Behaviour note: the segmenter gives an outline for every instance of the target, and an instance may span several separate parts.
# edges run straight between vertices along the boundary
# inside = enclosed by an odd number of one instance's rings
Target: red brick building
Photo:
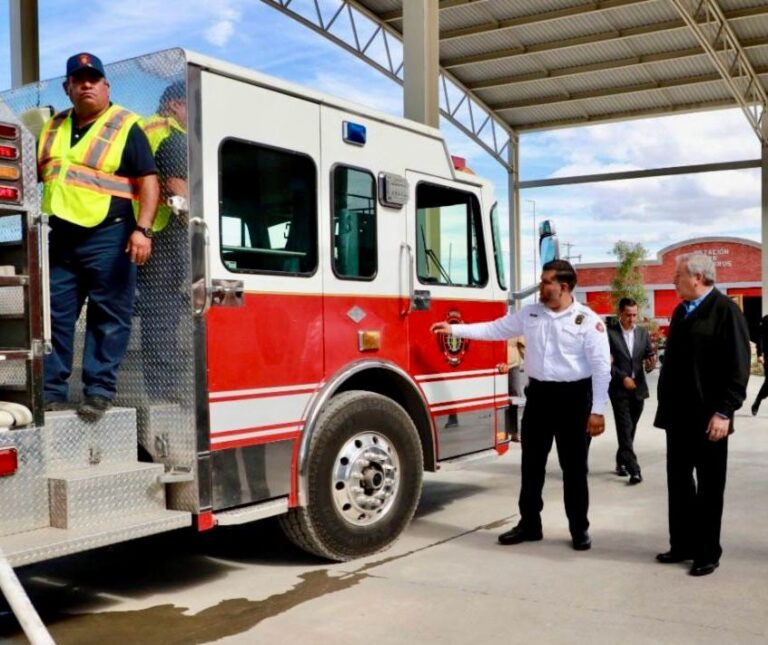
[[[642,314],[657,321],[662,327],[667,325],[672,312],[679,301],[672,283],[676,260],[679,255],[696,251],[706,253],[714,258],[716,266],[716,284],[719,289],[737,300],[748,319],[751,333],[755,331],[760,317],[762,304],[761,261],[761,245],[751,240],[728,237],[706,237],[688,240],[663,248],[658,254],[656,259],[646,261],[641,269],[648,296],[648,307]],[[617,262],[606,263],[592,263],[576,265],[579,280],[575,292],[578,300],[587,304],[598,313],[605,315],[616,314],[610,296],[610,283],[614,276]]]

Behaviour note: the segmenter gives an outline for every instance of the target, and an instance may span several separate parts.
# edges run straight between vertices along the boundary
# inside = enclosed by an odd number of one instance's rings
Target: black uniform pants
[[[637,424],[644,408],[644,400],[638,399],[634,396],[626,396],[622,394],[611,395],[611,403],[614,415],[617,435],[618,447],[616,455],[616,467],[624,466],[630,474],[640,475],[640,469],[633,446]]]
[[[672,428],[667,430],[667,467],[670,546],[673,551],[691,555],[698,561],[717,562],[721,555],[720,534],[727,466],[728,438],[712,443],[703,431],[693,432],[688,428]]]
[[[588,467],[587,460],[590,437],[587,433],[587,425],[592,403],[591,379],[572,382],[546,382],[530,379],[522,422],[522,482],[519,503],[522,525],[534,531],[541,527],[542,494],[547,460],[554,439],[563,476],[564,501],[571,534],[577,534],[590,526],[587,517],[589,499],[587,479]]]

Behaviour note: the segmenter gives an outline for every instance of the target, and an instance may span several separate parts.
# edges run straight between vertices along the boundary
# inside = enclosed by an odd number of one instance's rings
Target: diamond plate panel
[[[49,476],[51,527],[69,529],[105,526],[108,520],[148,511],[165,509],[165,487],[156,480],[164,469],[160,464],[134,464],[118,463],[90,467]]]
[[[5,555],[13,567],[17,567],[125,541],[190,526],[191,518],[190,513],[164,510],[111,520],[106,526],[84,529],[66,529],[50,528],[40,529],[3,539],[2,544]]]
[[[90,465],[94,459],[102,463],[124,462],[136,459],[136,411],[131,408],[111,408],[97,423],[86,423],[79,419],[75,411],[46,412],[46,428],[43,434],[46,453],[46,460],[48,472],[59,471],[68,468],[79,468]]]
[[[185,413],[180,403],[168,403],[166,404],[151,404],[139,410],[138,430],[139,442],[149,453],[156,462],[163,463],[169,468],[173,466],[190,466],[196,481],[197,475],[196,446],[187,425],[177,425],[177,422]],[[199,507],[197,481],[171,484],[167,489],[168,507],[178,510],[197,511]]]
[[[0,535],[8,535],[49,526],[49,516],[48,487],[44,470],[43,449],[40,432],[34,429],[0,432],[0,448],[16,447],[18,454],[18,469],[15,474],[0,478]]]
[[[0,387],[7,387],[13,389],[18,389],[24,387],[26,383],[26,365],[21,361],[9,361],[0,363]]]
[[[24,287],[0,287],[0,316],[5,315],[16,315],[23,314],[25,310],[24,301]]]

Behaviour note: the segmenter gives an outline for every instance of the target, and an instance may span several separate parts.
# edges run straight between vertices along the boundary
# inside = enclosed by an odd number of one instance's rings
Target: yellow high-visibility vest
[[[145,133],[149,141],[152,154],[156,155],[157,151],[162,143],[175,131],[186,136],[186,131],[174,117],[155,114],[147,119],[142,125]],[[161,198],[157,211],[153,226],[153,230],[157,232],[162,231],[167,225],[170,219],[172,213],[171,209]]]
[[[72,109],[57,114],[45,124],[38,145],[38,161],[40,175],[44,183],[42,211],[84,227],[93,227],[101,223],[107,216],[112,196],[134,200],[134,212],[138,202],[138,184],[135,178],[121,177],[114,174],[119,167],[131,127],[140,121],[139,116],[117,105],[112,105],[91,126],[84,136],[75,146],[71,146],[72,124]]]

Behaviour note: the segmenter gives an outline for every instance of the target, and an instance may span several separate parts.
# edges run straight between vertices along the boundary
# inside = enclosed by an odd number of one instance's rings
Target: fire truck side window
[[[451,188],[424,183],[420,183],[416,190],[416,219],[417,275],[421,283],[473,287],[481,287],[487,283],[487,268],[478,200],[473,194]]]
[[[333,270],[338,277],[348,279],[373,279],[377,271],[376,199],[374,178],[371,173],[357,169],[337,165],[333,172],[333,194],[334,194],[332,231],[333,241]]]
[[[311,275],[317,268],[317,237],[316,168],[312,159],[305,155],[267,147],[234,139],[227,139],[220,145],[220,207],[221,255],[223,263],[230,271],[242,273],[285,273],[297,275]]]
[[[504,259],[502,241],[498,209],[498,205],[494,204],[491,210],[491,226],[494,257],[498,283],[501,289],[506,289],[506,280]]]

